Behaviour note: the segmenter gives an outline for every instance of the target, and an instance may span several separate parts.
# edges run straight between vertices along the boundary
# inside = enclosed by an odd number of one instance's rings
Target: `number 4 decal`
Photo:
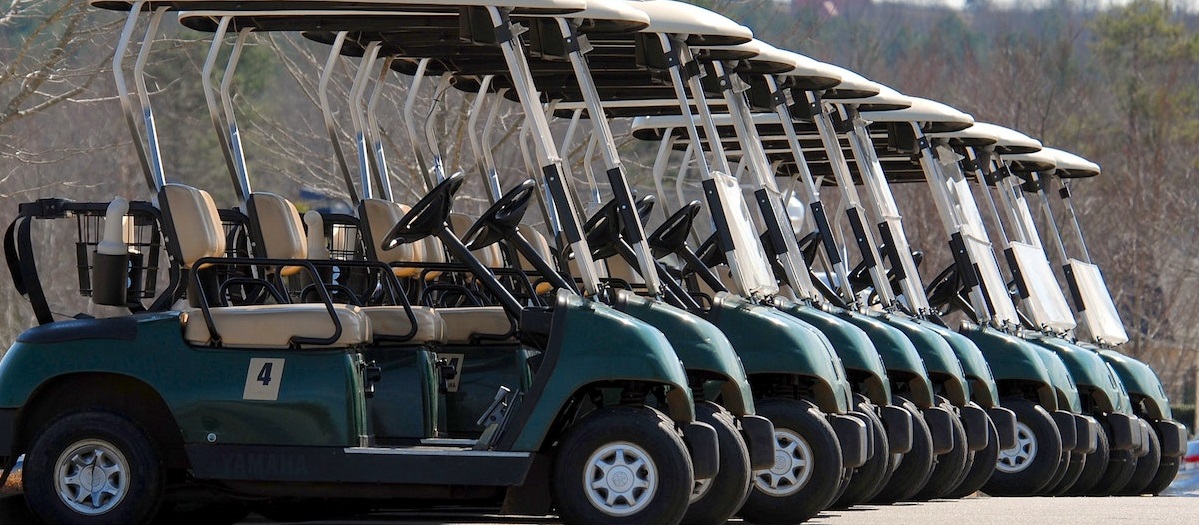
[[[243,396],[243,400],[277,401],[284,370],[285,359],[252,358],[250,362],[248,368]]]

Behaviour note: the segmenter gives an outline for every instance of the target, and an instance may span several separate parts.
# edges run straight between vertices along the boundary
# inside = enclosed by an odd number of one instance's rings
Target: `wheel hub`
[[[648,453],[637,445],[627,442],[618,442],[604,446],[591,455],[586,464],[584,475],[584,487],[589,501],[600,511],[613,516],[627,516],[639,512],[651,501],[656,492],[658,480],[656,467]]]
[[[91,516],[101,515],[111,510],[123,501],[129,489],[129,465],[123,454],[112,444],[99,440],[85,440],[67,448],[56,462],[55,486],[61,500],[70,509],[80,514]]]
[[[766,494],[778,497],[788,496],[797,492],[807,485],[812,475],[812,462],[813,455],[810,445],[798,434],[788,429],[776,428],[775,436],[776,440],[775,463],[769,470],[759,471],[755,477],[754,482],[756,488]]]
[[[1021,472],[1028,468],[1036,457],[1038,449],[1038,444],[1036,436],[1028,425],[1017,421],[1017,439],[1016,446],[1012,448],[1001,450],[997,459],[996,469],[1001,472],[1011,474]]]

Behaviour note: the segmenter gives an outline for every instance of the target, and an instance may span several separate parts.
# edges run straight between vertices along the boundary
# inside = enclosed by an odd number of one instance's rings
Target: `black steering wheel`
[[[956,264],[952,263],[937,275],[926,288],[928,301],[932,306],[937,307],[952,303],[955,298],[960,295],[962,283],[957,270]]]
[[[610,257],[619,253],[618,246],[621,240],[621,222],[616,200],[611,200],[584,223],[584,233],[591,250],[593,259],[600,260]]]
[[[806,265],[810,268],[814,263],[822,237],[820,231],[812,231],[800,239],[797,243]]]
[[[691,230],[695,218],[701,209],[699,201],[692,201],[685,206],[681,208],[669,217],[652,233],[648,236],[647,241],[651,249],[654,258],[660,258],[675,252],[684,247],[687,237]]]
[[[536,186],[534,180],[525,180],[503,196],[483,213],[478,220],[473,223],[463,236],[463,240],[469,249],[474,251],[508,238],[516,231],[531,202]]]
[[[637,199],[634,204],[638,217],[643,223],[648,221],[656,203],[656,199],[654,195],[647,194]]]
[[[381,245],[381,250],[390,250],[401,244],[412,243],[434,234],[444,228],[450,213],[454,196],[464,182],[464,176],[460,173],[455,173],[441,182],[415,204],[385,236]]]

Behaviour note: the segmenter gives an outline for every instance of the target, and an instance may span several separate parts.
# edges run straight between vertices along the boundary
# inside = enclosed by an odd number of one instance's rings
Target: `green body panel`
[[[873,316],[853,311],[842,311],[838,315],[864,331],[869,337],[881,358],[890,380],[894,383],[902,382],[907,384],[907,392],[913,402],[922,408],[932,407],[934,399],[933,388],[926,369],[917,350],[911,341],[898,329]]]
[[[891,404],[891,388],[884,364],[868,335],[860,328],[834,314],[812,306],[779,299],[777,307],[782,311],[794,316],[818,329],[825,335],[840,358],[848,374],[856,380],[860,380],[865,386],[863,393],[874,403],[881,406]]]
[[[211,432],[220,444],[332,446],[357,446],[365,430],[363,392],[358,366],[359,356],[338,350],[259,350],[192,347],[183,340],[179,312],[135,316],[137,329],[131,340],[88,338],[45,344],[15,343],[0,363],[0,407],[24,406],[38,387],[50,380],[73,374],[108,373],[137,379],[159,393],[174,416],[186,443],[206,442]],[[244,400],[246,389],[258,371],[250,370],[251,358],[283,359],[282,370],[275,366],[272,380],[279,382],[277,401]],[[69,329],[74,321],[63,321],[31,330]],[[203,322],[198,316],[190,322]]]
[[[743,362],[747,374],[751,376],[758,374],[793,374],[815,380],[816,402],[824,412],[845,413],[851,405],[852,393],[841,361],[835,354],[829,341],[820,331],[792,316],[772,308],[755,304],[737,296],[721,293],[715,298],[709,319],[726,335]]]
[[[562,292],[558,297],[546,359],[556,359],[556,366],[549,370],[545,363],[534,377],[534,389],[522,403],[534,403],[524,424],[519,428],[509,428],[508,432],[516,432],[511,451],[539,451],[553,423],[568,400],[587,385],[618,380],[631,380],[667,385],[670,416],[678,423],[688,423],[694,420],[694,408],[684,369],[673,349],[662,333],[648,324],[600,303]]]
[[[1006,383],[1029,384],[1036,388],[1039,401],[1047,410],[1056,410],[1058,406],[1058,399],[1051,376],[1042,359],[1040,349],[1017,337],[988,327],[970,326],[962,329],[961,333],[973,342],[981,352],[990,368],[997,383]],[[999,396],[1012,395],[1016,393],[1003,390],[1001,385]]]
[[[970,388],[961,365],[949,343],[937,332],[928,328],[926,324],[911,318],[886,313],[876,316],[882,321],[900,330],[912,343],[924,364],[931,381],[941,383],[941,393],[955,406],[965,406],[970,399]]]
[[[1089,396],[1094,400],[1096,408],[1099,412],[1132,414],[1132,407],[1122,383],[1113,371],[1095,351],[1083,348],[1057,337],[1036,335],[1028,337],[1030,341],[1055,353],[1064,363],[1081,395]]]
[[[1081,413],[1081,402],[1077,387],[1067,367],[1060,357],[1052,351],[1035,345],[1039,352],[1042,361],[1050,377],[1058,398],[1058,409],[1063,410],[1068,410],[1075,413]]]
[[[370,433],[380,438],[424,438],[436,435],[435,427],[438,416],[436,403],[438,387],[435,366],[437,355],[422,347],[415,349],[399,348],[373,349],[363,354],[368,362],[373,361],[381,370],[381,380],[375,384],[375,395],[366,401],[370,425]]]
[[[921,325],[938,333],[949,345],[955,354],[970,385],[971,400],[984,408],[991,408],[999,404],[998,390],[995,379],[989,366],[980,349],[975,343],[965,336],[932,322],[920,321]]]
[[[1114,369],[1134,404],[1143,403],[1145,411],[1150,418],[1158,420],[1165,420],[1172,419],[1172,413],[1168,398],[1159,378],[1151,368],[1143,362],[1110,349],[1099,350],[1099,355]]]
[[[442,395],[443,402],[440,410],[444,415],[444,425],[437,426],[447,438],[478,438],[486,428],[477,424],[478,420],[492,403],[499,387],[506,387],[515,392],[529,392],[532,380],[528,360],[536,351],[516,344],[475,346],[459,345],[447,345],[439,348],[437,357],[451,361],[460,358],[456,387]]]
[[[622,311],[653,326],[663,333],[683,363],[686,370],[703,372],[703,376],[719,376],[722,405],[736,416],[754,414],[752,394],[744,368],[728,338],[713,324],[691,313],[662,302],[638,296],[630,292],[621,291]]]

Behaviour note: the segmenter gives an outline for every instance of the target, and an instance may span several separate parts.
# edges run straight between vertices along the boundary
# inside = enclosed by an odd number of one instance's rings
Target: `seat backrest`
[[[391,201],[379,199],[364,199],[359,206],[359,218],[363,221],[367,234],[367,240],[378,261],[385,263],[402,262],[413,262],[421,259],[421,250],[424,242],[402,244],[387,250],[382,249],[383,238],[400,220],[407,211],[406,207]]]
[[[205,191],[181,184],[165,184],[159,194],[159,204],[169,216],[169,221],[174,231],[174,239],[178,246],[181,259],[179,262],[182,269],[191,269],[197,260],[206,257],[220,257],[224,255],[226,247],[224,231],[219,217],[219,213],[211,196]]]
[[[551,267],[556,267],[553,253],[546,237],[533,227],[525,224],[520,224],[518,227],[519,232]],[[535,268],[522,253],[519,257],[520,269],[527,271],[535,271]]]
[[[608,270],[609,277],[622,280],[630,284],[645,284],[638,269],[630,266],[624,258],[619,255],[615,255],[604,260]]]
[[[308,255],[307,242],[300,216],[295,206],[288,200],[276,194],[260,192],[250,195],[248,204],[251,219],[254,223],[262,243],[263,255],[268,258],[279,259],[306,259]]]
[[[492,268],[503,268],[505,265],[502,250],[500,249],[499,242],[471,252],[486,266]],[[474,220],[470,217],[464,214],[458,213],[451,213],[449,217],[451,230],[460,237],[466,233],[469,228],[473,225]]]

